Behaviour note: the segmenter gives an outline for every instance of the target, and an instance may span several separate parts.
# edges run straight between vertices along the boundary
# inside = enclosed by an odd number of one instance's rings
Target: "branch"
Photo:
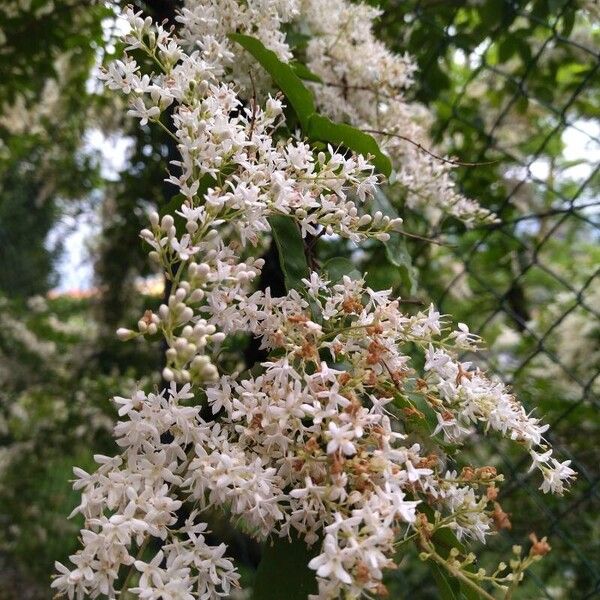
[[[409,143],[416,147],[423,152],[427,154],[435,159],[447,164],[455,166],[483,166],[497,163],[498,160],[482,162],[466,162],[445,158],[438,155],[426,148],[421,144],[407,137],[400,134],[378,130],[370,129],[362,129],[363,132],[381,135],[400,139]]]
[[[394,230],[395,232],[405,236],[411,238],[430,243],[437,245],[442,246],[452,247],[452,245],[435,239],[422,236],[412,233],[407,232],[404,230]]]

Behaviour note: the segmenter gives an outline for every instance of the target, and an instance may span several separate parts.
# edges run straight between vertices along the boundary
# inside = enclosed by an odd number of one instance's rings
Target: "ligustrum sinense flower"
[[[401,221],[363,210],[380,181],[369,158],[325,144],[316,145],[287,127],[283,101],[264,73],[249,79],[251,57],[226,36],[237,30],[256,35],[284,61],[292,59],[282,26],[292,22],[309,35],[307,54],[310,68],[332,85],[316,93],[321,109],[352,121],[421,138],[413,108],[401,98],[415,70],[408,58],[392,56],[370,33],[373,9],[339,0],[270,0],[266,2],[190,1],[179,17],[180,35],[127,9],[127,48],[145,50],[157,68],[146,74],[130,55],[112,63],[104,75],[108,86],[129,97],[131,116],[169,130],[181,154],[169,179],[182,200],[173,214],[152,214],[141,236],[172,287],[168,302],[140,317],[137,332],[120,329],[120,338],[162,335],[167,345],[163,378],[171,385],[156,394],[138,390],[129,398],[115,398],[120,420],[113,431],[121,454],[96,457],[96,472],[74,469],[81,501],[74,511],[85,517],[80,546],[68,568],[60,563],[52,587],[71,598],[115,596],[123,589],[142,599],[206,599],[227,596],[240,579],[224,545],[209,545],[203,511],[214,506],[225,510],[257,539],[294,536],[320,548],[308,565],[318,577],[318,598],[357,598],[366,593],[383,593],[383,570],[394,567],[399,544],[415,540],[425,559],[437,560],[475,585],[486,579],[497,585],[521,578],[523,569],[542,552],[517,560],[514,573],[485,575],[469,572],[470,556],[441,558],[431,539],[437,529],[450,528],[458,538],[482,540],[509,520],[496,500],[500,477],[490,465],[453,471],[448,458],[473,431],[495,432],[522,445],[543,477],[542,490],[560,493],[575,472],[555,459],[543,435],[548,428],[528,413],[505,386],[457,357],[466,350],[476,352],[478,340],[463,323],[456,329],[432,307],[409,315],[389,290],[372,290],[361,276],[331,279],[313,269],[297,288],[278,298],[256,286],[265,262],[261,257],[274,215],[290,217],[305,240],[326,233],[358,243],[368,238],[386,240]],[[410,146],[390,140],[385,148],[396,166],[395,180],[437,199],[439,208],[471,219],[481,210],[454,193],[446,171]],[[227,371],[220,361],[229,341],[242,333],[258,339],[268,358],[250,371],[240,362]]]

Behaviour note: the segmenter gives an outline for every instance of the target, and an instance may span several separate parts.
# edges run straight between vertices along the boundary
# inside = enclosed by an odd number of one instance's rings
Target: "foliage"
[[[54,284],[53,269],[60,248],[48,248],[48,235],[61,214],[60,199],[81,199],[99,185],[94,157],[83,151],[83,133],[97,105],[96,97],[88,89],[89,79],[97,57],[105,42],[102,21],[113,12],[100,3],[87,5],[67,0],[57,8],[52,1],[35,0],[29,3],[7,1],[0,8],[0,38],[3,42],[0,57],[0,70],[4,75],[0,84],[0,227],[2,231],[2,262],[13,265],[12,273],[3,272],[0,288],[5,292],[24,296],[47,291]]]
[[[399,56],[408,51],[420,68],[413,75],[410,58],[390,63],[365,28],[349,44],[332,10],[339,4],[304,1],[302,18],[273,26],[274,13],[257,11],[251,1],[224,16],[217,12],[215,35],[236,59],[224,72],[236,84],[252,142],[258,134],[254,122],[270,100],[288,104],[273,137],[277,145],[301,132],[315,156],[369,155],[382,183],[359,211],[393,220],[394,226],[359,231],[360,247],[343,237],[354,229],[321,231],[300,212],[270,214],[247,250],[244,214],[234,213],[227,233],[256,293],[269,287],[276,298],[297,289],[307,300],[306,310],[317,326],[324,326],[322,299],[306,296],[313,270],[336,285],[354,285],[364,277],[370,289],[392,289],[407,319],[417,319],[429,298],[482,335],[490,350],[468,353],[468,358],[509,380],[525,407],[559,420],[551,440],[575,462],[581,474],[571,500],[541,498],[524,472],[520,452],[509,444],[481,440],[461,451],[449,440],[429,441],[437,423],[435,409],[418,394],[396,395],[391,408],[410,438],[444,457],[449,469],[480,464],[503,470],[510,479],[499,499],[514,524],[484,547],[472,546],[488,575],[532,530],[551,535],[552,554],[534,565],[517,596],[529,599],[550,588],[554,598],[569,598],[595,585],[590,557],[597,553],[598,510],[592,494],[599,457],[588,441],[598,434],[597,406],[586,399],[598,391],[599,349],[596,225],[587,209],[577,218],[559,221],[577,205],[594,205],[600,182],[591,155],[572,159],[564,130],[588,129],[599,114],[596,74],[598,30],[575,2],[547,0],[442,3],[425,1],[383,2],[376,32]],[[161,250],[150,265],[138,235],[155,207],[162,217],[145,239],[161,238],[165,216],[172,216],[179,246],[189,221],[175,211],[208,195],[217,198],[238,183],[227,165],[201,177],[195,194],[164,182],[166,171],[181,177],[177,142],[166,129],[172,124],[172,106],[145,126],[122,116],[122,101],[110,92],[89,89],[99,62],[109,67],[123,47],[109,36],[115,7],[105,3],[68,3],[53,8],[44,0],[35,0],[23,11],[18,2],[0,6],[0,36],[8,39],[0,63],[12,75],[1,84],[0,231],[0,259],[15,266],[0,275],[0,288],[12,299],[3,301],[0,324],[1,382],[0,430],[4,444],[0,473],[0,520],[12,524],[0,549],[0,561],[18,569],[17,581],[46,581],[54,558],[66,563],[82,518],[66,523],[62,517],[79,501],[64,485],[73,463],[93,471],[92,450],[114,455],[111,427],[117,417],[105,398],[142,389],[147,397],[167,379],[185,383],[186,370],[199,391],[192,404],[202,404],[202,419],[212,420],[203,389],[216,368],[233,382],[238,375],[249,385],[265,373],[265,342],[254,329],[231,333],[214,354],[214,363],[192,367],[173,351],[175,337],[160,344],[150,319],[160,314],[159,301],[139,295],[137,275],[154,273]],[[393,558],[400,567],[385,574],[390,597],[472,598],[478,593],[452,575],[475,579],[468,552],[444,522],[444,515],[421,504],[418,513],[426,516]],[[279,597],[286,584],[303,598],[316,581],[307,566],[321,551],[323,533],[309,555],[303,541],[265,543],[259,570],[255,528],[225,506],[202,513],[210,528],[209,548],[224,540],[257,598]],[[23,300],[46,291],[56,283],[52,267],[61,249],[48,247],[48,235],[67,205],[91,193],[102,202],[102,232],[94,244],[98,294],[92,300]],[[83,147],[84,132],[96,127],[131,140],[126,170],[113,181],[101,181],[96,158]],[[175,17],[174,3],[135,2],[158,23]],[[185,258],[171,256],[166,278],[186,283]],[[146,74],[155,68],[157,56],[137,47],[129,51]],[[116,344],[112,331],[123,325],[123,338],[145,333],[151,343]],[[418,373],[428,360],[415,343],[404,351]],[[138,559],[149,563],[163,542],[140,548]],[[193,514],[198,498],[176,511],[178,523]],[[361,7],[348,23],[367,23],[374,15]],[[389,119],[373,113],[386,99],[395,110]],[[178,286],[166,283],[163,301],[170,307]],[[577,510],[564,532],[560,519],[573,505]],[[0,595],[12,585],[9,568],[0,580]],[[199,33],[179,29],[188,44]],[[458,564],[451,563],[450,547],[459,548]],[[358,57],[376,56],[366,70]],[[269,361],[281,360],[280,350],[271,350]],[[520,570],[532,555],[516,558]],[[342,193],[357,200],[349,185]],[[132,585],[141,579],[133,568]]]
[[[574,2],[489,2],[447,5],[422,2],[386,3],[378,32],[398,50],[413,53],[423,75],[417,81],[415,95],[434,110],[433,138],[445,141],[448,152],[462,162],[483,164],[457,167],[463,191],[499,214],[503,225],[465,233],[457,222],[446,221],[440,229],[447,246],[427,249],[423,244],[408,242],[419,270],[422,292],[440,300],[444,310],[471,324],[492,347],[484,362],[511,383],[529,408],[552,415],[555,442],[568,450],[585,475],[574,489],[572,503],[579,508],[576,515],[548,503],[543,509],[526,481],[517,477],[505,501],[509,514],[524,510],[531,514],[530,528],[546,532],[550,520],[554,552],[538,568],[523,594],[531,596],[548,593],[567,598],[576,591],[593,590],[596,573],[585,556],[597,551],[584,530],[598,528],[598,510],[593,485],[597,452],[574,441],[584,429],[582,440],[599,435],[594,398],[599,367],[595,360],[597,344],[590,323],[597,319],[591,299],[597,286],[597,208],[598,182],[595,123],[599,113],[596,72],[599,29]],[[512,468],[518,461],[507,448],[499,446],[497,461]],[[511,540],[516,541],[527,532],[515,523]],[[504,551],[510,541],[493,544]],[[574,345],[582,350],[574,361]]]

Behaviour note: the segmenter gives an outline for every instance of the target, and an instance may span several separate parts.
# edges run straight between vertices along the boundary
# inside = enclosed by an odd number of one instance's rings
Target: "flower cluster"
[[[312,83],[317,104],[322,111],[336,119],[347,121],[360,128],[373,133],[392,160],[395,172],[389,183],[406,191],[407,205],[436,224],[445,214],[462,220],[469,226],[479,222],[493,222],[497,217],[476,203],[460,194],[451,176],[453,162],[428,150],[432,145],[427,133],[431,118],[424,106],[406,101],[405,93],[412,83],[416,66],[410,57],[392,54],[374,35],[371,27],[381,11],[371,6],[339,0],[324,3],[320,0],[275,0],[265,3],[216,2],[212,0],[189,0],[182,16],[183,36],[186,41],[196,43],[207,36],[215,36],[230,55],[236,54],[232,72],[236,81],[247,87],[249,82],[247,58],[226,39],[226,34],[239,31],[256,36],[284,60],[292,58],[293,52],[282,37],[281,25],[291,23],[307,40],[305,53],[307,67],[322,80]]]
[[[453,162],[429,152],[432,145],[427,133],[431,118],[424,107],[406,100],[403,93],[411,86],[416,67],[410,57],[394,55],[377,39],[372,31],[373,22],[381,13],[375,7],[338,0],[324,3],[319,0],[301,0],[302,19],[307,22],[311,35],[306,51],[308,67],[319,76],[325,84],[314,84],[317,100],[323,111],[348,120],[360,128],[372,131],[393,162],[395,173],[390,183],[406,190],[406,203],[435,224],[445,214],[462,220],[468,225],[495,220],[495,216],[476,202],[460,194],[451,176]]]
[[[223,547],[208,545],[202,513],[213,506],[225,510],[257,539],[297,536],[320,549],[309,564],[319,582],[318,598],[357,597],[364,593],[384,593],[383,570],[393,568],[397,539],[414,539],[437,528],[450,527],[459,538],[484,538],[507,523],[497,499],[495,468],[466,465],[459,474],[452,469],[446,443],[460,444],[476,427],[493,430],[524,445],[544,477],[543,489],[560,493],[573,473],[568,464],[555,461],[543,437],[546,427],[529,415],[504,386],[456,358],[461,351],[476,349],[477,339],[464,324],[453,330],[434,308],[408,315],[390,291],[371,290],[362,278],[327,278],[314,271],[281,298],[255,288],[265,261],[255,256],[276,215],[292,219],[303,239],[332,234],[357,242],[369,237],[385,241],[400,221],[363,213],[363,203],[373,192],[378,181],[366,157],[310,145],[287,130],[280,97],[244,98],[228,79],[233,73],[231,48],[222,32],[245,24],[243,19],[221,16],[228,3],[212,3],[203,18],[197,10],[182,12],[187,39],[196,43],[189,53],[169,31],[128,10],[128,47],[146,51],[160,70],[147,75],[131,57],[112,64],[105,76],[109,86],[129,96],[132,115],[172,131],[181,155],[170,178],[183,198],[172,214],[150,214],[150,225],[141,234],[171,285],[170,299],[155,312],[147,311],[138,323],[138,331],[119,330],[120,338],[161,334],[167,342],[165,378],[171,384],[167,391],[115,399],[122,419],[114,429],[122,453],[116,457],[96,456],[99,467],[93,475],[76,469],[82,500],[74,512],[85,516],[81,550],[71,557],[74,567],[61,566],[52,587],[72,597],[115,595],[122,589],[144,598],[218,598],[238,585],[238,576]],[[257,337],[268,358],[249,371],[219,372],[218,356],[229,337],[242,334]],[[279,25],[297,14],[293,3],[267,2],[264,20]],[[431,521],[421,509],[426,504],[434,509]],[[259,8],[252,1],[246,10],[251,18]],[[202,28],[202,35],[189,37],[193,27]],[[400,82],[402,71],[391,73]]]

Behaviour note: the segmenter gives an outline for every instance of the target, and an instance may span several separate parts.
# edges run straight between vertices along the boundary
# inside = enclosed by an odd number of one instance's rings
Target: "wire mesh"
[[[441,5],[433,0],[421,0],[406,4],[389,2],[382,17],[383,28],[396,20],[408,23],[409,30],[421,29],[438,44],[409,45],[406,37],[395,45],[414,54],[422,74],[444,69],[454,61],[466,66],[459,77],[450,74],[449,92],[442,93],[424,76],[416,95],[430,104],[437,118],[433,128],[437,140],[451,144],[451,153],[460,160],[474,162],[497,161],[495,172],[505,184],[492,195],[491,206],[501,220],[495,224],[478,227],[463,236],[468,240],[449,249],[458,265],[454,277],[443,286],[429,290],[442,311],[460,315],[459,304],[469,305],[464,298],[455,298],[458,284],[467,283],[477,301],[471,303],[464,320],[490,346],[482,361],[511,385],[529,411],[540,407],[551,428],[547,439],[555,446],[555,454],[571,459],[579,480],[567,497],[556,500],[543,496],[527,473],[527,462],[499,441],[492,454],[479,457],[499,465],[507,478],[501,498],[503,508],[514,515],[514,529],[498,537],[483,555],[505,557],[513,544],[525,542],[529,531],[549,536],[555,557],[533,571],[522,598],[600,598],[600,482],[598,442],[600,438],[600,360],[600,313],[600,269],[591,249],[600,237],[599,205],[600,127],[579,104],[598,94],[600,59],[597,45],[580,37],[572,24],[582,17],[580,6],[568,0],[545,3],[502,0],[493,4],[500,18],[491,21],[481,35],[481,18],[474,20],[479,34],[471,45],[464,24],[471,11],[493,3],[459,1]],[[536,79],[551,55],[560,62],[561,52],[576,53],[583,66],[581,78],[563,94],[540,93]],[[524,31],[531,32],[529,51],[519,52],[519,59],[498,60],[498,49],[509,37]],[[459,168],[459,185],[467,195],[475,193],[484,202],[478,167]],[[473,109],[481,96],[473,92],[490,86],[490,81],[503,86],[498,102]],[[573,175],[572,165],[565,157],[575,142],[586,166]],[[524,207],[521,197],[525,190],[544,198],[543,206]],[[499,331],[510,331],[517,342],[508,349],[499,344]],[[430,597],[421,580],[409,593],[410,597]],[[521,131],[511,123],[516,112],[526,121]],[[509,250],[495,262],[494,249],[502,245]],[[543,131],[536,131],[533,123],[543,123]],[[557,159],[556,143],[563,143]],[[461,145],[459,134],[470,141]],[[452,228],[443,232],[452,237]]]

